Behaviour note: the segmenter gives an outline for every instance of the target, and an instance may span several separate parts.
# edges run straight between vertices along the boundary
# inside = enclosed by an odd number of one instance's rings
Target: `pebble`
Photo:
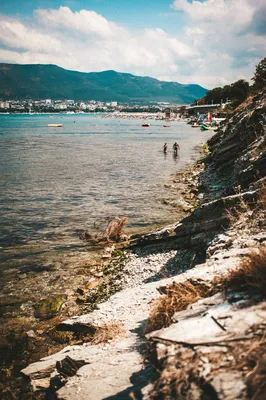
[[[123,288],[132,287],[139,285],[143,283],[148,279],[151,281],[156,281],[159,279],[158,275],[160,275],[160,278],[172,275],[171,270],[175,275],[178,270],[178,262],[176,256],[178,252],[175,250],[171,250],[169,251],[160,253],[150,254],[146,257],[140,250],[138,255],[132,254],[128,256],[128,260],[123,270],[123,273],[120,279],[120,283]],[[167,270],[165,269],[167,264]]]

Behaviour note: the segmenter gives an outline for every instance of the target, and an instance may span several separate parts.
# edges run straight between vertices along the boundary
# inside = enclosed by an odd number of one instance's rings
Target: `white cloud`
[[[197,0],[193,0],[191,4],[185,0],[175,0],[173,4],[172,3],[172,8],[186,12],[193,21],[207,22],[212,23],[216,21],[222,21],[226,24],[233,21],[234,28],[244,26],[251,20],[252,14],[254,7],[252,7],[248,0],[205,0],[203,3]]]
[[[143,75],[159,76],[169,71],[171,75],[179,70],[179,62],[183,62],[188,57],[194,56],[191,48],[181,40],[168,34],[162,29],[157,28],[144,30],[137,32],[132,32],[113,22],[107,20],[96,12],[83,10],[79,12],[73,12],[67,7],[61,7],[56,10],[36,10],[34,14],[37,23],[34,29],[29,27],[17,20],[12,21],[12,30],[5,28],[4,34],[0,36],[0,42],[11,48],[12,52],[4,51],[0,52],[1,61],[26,63],[30,62],[39,63],[47,62],[56,63],[62,67],[87,71],[100,71],[106,69],[111,69]],[[20,36],[27,38],[18,46]],[[18,52],[14,49],[24,50]]]
[[[16,20],[10,19],[4,19],[3,16],[0,19],[0,42],[6,46],[15,49],[28,50],[41,52],[48,53],[52,51],[57,52],[61,50],[61,43],[56,39],[46,34],[39,33],[38,31],[25,26],[20,22]]]
[[[175,0],[171,7],[180,12],[176,13],[177,22],[181,12],[185,13],[187,23],[182,36],[169,35],[166,31],[160,28],[150,28],[133,32],[111,21],[93,11],[83,10],[74,13],[67,6],[52,10],[38,9],[34,13],[31,23],[0,16],[0,61],[20,63],[53,63],[66,68],[84,71],[100,71],[108,69],[155,77],[183,83],[198,83],[208,88],[229,83],[241,78],[250,78],[258,61],[265,56],[266,41],[262,24],[257,35],[254,25],[258,18],[260,8],[265,9],[264,0],[213,0],[197,1]]]
[[[184,31],[185,34],[184,39],[190,41],[192,48],[200,54],[199,65],[193,76],[201,82],[206,82],[209,87],[229,83],[242,78],[249,79],[252,77],[255,65],[265,54],[266,42],[266,37],[262,35],[260,37],[251,32],[250,26],[257,11],[265,0],[206,0],[202,2],[195,0],[189,2],[186,0],[175,0],[172,5],[173,9],[184,12],[187,18],[188,23]]]
[[[65,57],[61,54],[47,54],[39,52],[23,51],[22,52],[0,49],[0,58],[1,62],[13,63],[24,64],[50,64],[61,65],[67,64],[69,69],[78,69],[78,65],[75,61],[70,54],[66,54]]]
[[[73,12],[67,7],[61,7],[58,9],[39,9],[35,11],[35,16],[39,22],[48,26],[54,28],[58,29],[59,28],[73,32],[96,35],[100,37],[106,38],[116,36],[123,33],[123,29],[113,22],[109,22],[107,19],[93,11],[83,10],[77,12]]]

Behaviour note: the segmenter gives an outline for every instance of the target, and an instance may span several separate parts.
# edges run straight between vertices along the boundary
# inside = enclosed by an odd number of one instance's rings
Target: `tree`
[[[249,93],[249,83],[242,79],[235,82],[230,85],[227,85],[223,87],[218,87],[211,90],[207,93],[205,98],[207,104],[211,104],[212,103],[217,104],[221,102],[226,102],[227,99],[233,102],[234,105],[236,106],[246,99]]]
[[[231,98],[239,102],[240,103],[246,99],[249,93],[249,83],[246,81],[242,79],[233,83],[231,86],[230,94]]]
[[[266,57],[263,59],[262,59],[256,67],[256,70],[253,78],[252,79],[254,82],[254,87],[257,89],[261,89],[265,87],[266,85]]]

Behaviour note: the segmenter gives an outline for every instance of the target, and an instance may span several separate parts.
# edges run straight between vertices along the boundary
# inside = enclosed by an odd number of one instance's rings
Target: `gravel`
[[[191,251],[164,250],[162,249],[159,250],[154,247],[143,250],[139,250],[135,253],[128,254],[128,258],[122,273],[119,277],[119,280],[122,288],[134,287],[145,283],[154,282],[164,278],[171,277],[183,272],[190,266],[193,255]]]

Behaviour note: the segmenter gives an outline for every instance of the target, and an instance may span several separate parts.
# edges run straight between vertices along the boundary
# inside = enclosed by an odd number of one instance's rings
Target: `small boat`
[[[148,123],[144,123],[143,122],[142,127],[149,127],[151,125]]]
[[[63,127],[63,124],[48,124],[48,127]]]
[[[171,127],[171,125],[163,125],[163,127]]]
[[[193,129],[194,128],[200,127],[199,126],[199,125],[195,123],[191,125]]]

